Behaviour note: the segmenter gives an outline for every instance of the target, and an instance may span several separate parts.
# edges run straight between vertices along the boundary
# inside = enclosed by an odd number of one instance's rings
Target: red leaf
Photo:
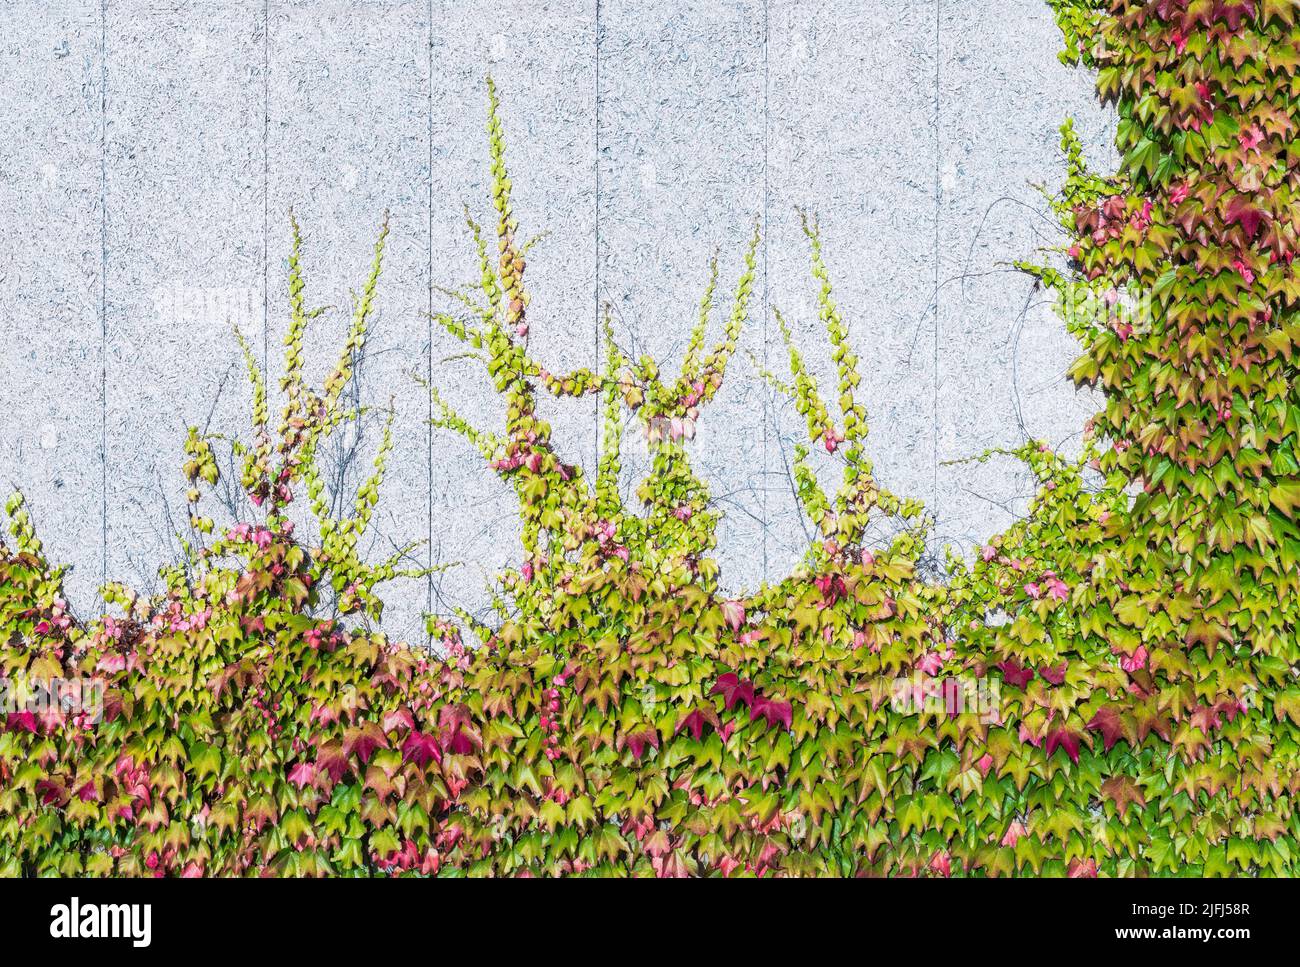
[[[999,664],[995,666],[1001,671],[1005,683],[1023,690],[1035,674],[1033,670],[1022,666],[1013,659]]]
[[[363,764],[367,762],[377,748],[388,746],[387,739],[380,728],[373,722],[367,722],[362,725],[348,729],[344,734],[343,753],[346,756],[356,755]]]
[[[1237,195],[1228,203],[1224,216],[1225,222],[1229,224],[1235,223],[1240,224],[1248,240],[1253,240],[1258,234],[1263,223],[1269,216],[1268,211],[1252,206],[1250,196],[1242,195]]]
[[[1050,758],[1058,746],[1064,748],[1071,760],[1077,765],[1079,758],[1079,735],[1064,728],[1059,728],[1048,732],[1046,739],[1046,755]]]
[[[726,709],[730,711],[739,700],[747,706],[752,705],[755,693],[752,681],[739,679],[737,674],[728,672],[722,675],[711,691],[710,695],[723,694]]]
[[[63,805],[68,797],[66,790],[61,783],[48,779],[41,779],[36,784],[36,790],[42,805]]]
[[[32,733],[37,733],[36,718],[31,710],[25,710],[21,712],[12,712],[7,715],[6,726],[9,731],[24,731]]]
[[[1064,683],[1068,662],[1063,662],[1056,666],[1045,667],[1039,669],[1039,673],[1045,680],[1054,685],[1058,686]]]
[[[701,738],[705,721],[703,713],[697,709],[684,716],[679,722],[674,730],[674,735],[680,733],[683,728],[688,728],[694,739],[698,741]]]
[[[1253,17],[1256,11],[1256,0],[1218,0],[1214,14],[1216,19],[1226,20],[1229,28],[1234,33],[1238,31],[1243,20]]]
[[[1118,740],[1126,735],[1119,714],[1111,707],[1107,706],[1098,710],[1087,724],[1086,729],[1102,732],[1104,751],[1109,751]]]
[[[761,695],[754,700],[751,710],[751,722],[762,716],[771,727],[781,722],[787,730],[792,728],[792,704],[788,702],[781,702]]]
[[[476,746],[472,738],[462,729],[458,728],[449,734],[443,744],[445,749],[456,755],[467,755],[472,754]]]
[[[316,763],[317,769],[329,775],[333,782],[338,782],[345,773],[349,771],[348,758],[337,741],[332,741],[318,748]]]
[[[461,704],[450,704],[442,707],[439,713],[439,726],[446,731],[454,730],[472,724],[472,718],[468,706]]]
[[[630,734],[625,737],[625,746],[631,750],[635,758],[640,759],[647,745],[651,746],[657,750],[659,746],[659,738],[656,730],[652,728],[647,728]]]
[[[421,767],[425,767],[431,760],[441,762],[441,752],[436,736],[413,731],[408,736],[402,747],[404,761],[412,761]]]

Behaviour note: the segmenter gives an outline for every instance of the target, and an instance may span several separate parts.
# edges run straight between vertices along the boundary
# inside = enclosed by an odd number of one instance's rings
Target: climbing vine
[[[185,558],[156,597],[106,587],[107,614],[84,624],[73,619],[19,496],[9,501],[10,539],[0,547],[0,871],[9,874],[198,875],[1130,875],[1296,874],[1300,860],[1297,646],[1300,473],[1297,462],[1295,126],[1300,0],[1051,0],[1066,36],[1066,57],[1097,71],[1099,92],[1117,105],[1123,166],[1114,178],[1089,173],[1070,125],[1061,131],[1069,177],[1054,207],[1070,240],[1049,264],[1021,266],[1052,292],[1083,351],[1071,374],[1106,395],[1077,462],[1037,444],[977,458],[1025,460],[1041,484],[1027,516],[935,583],[917,573],[929,532],[923,507],[880,488],[867,455],[868,416],[856,392],[863,378],[810,216],[804,222],[817,307],[835,364],[833,393],[824,394],[781,313],[787,366],[761,375],[805,417],[809,439],[792,454],[797,496],[815,532],[804,562],[783,580],[736,600],[719,594],[709,488],[692,472],[687,444],[726,376],[752,309],[757,229],[718,324],[719,266],[713,267],[676,379],[651,358],[629,359],[607,321],[601,370],[554,374],[529,350],[527,244],[520,243],[495,89],[488,85],[493,223],[468,218],[479,274],[437,321],[476,354],[507,406],[503,427],[476,427],[431,385],[436,425],[468,441],[516,493],[523,555],[501,578],[493,621],[431,615],[432,651],[390,641],[378,629],[384,582],[428,572],[361,556],[394,438],[387,428],[348,511],[329,498],[318,455],[331,436],[362,416],[348,393],[379,287],[387,228],[383,228],[338,361],[319,389],[306,383],[301,360],[310,323],[303,238],[293,222],[281,416],[273,429],[268,391],[249,351],[252,439],[234,442],[191,429],[184,446],[191,512]],[[598,399],[604,422],[596,480],[562,457],[537,409],[537,394]],[[653,466],[630,502],[622,497],[620,445],[627,432],[643,435]],[[240,520],[218,527],[204,500],[224,481],[222,447],[239,470]],[[822,486],[814,461],[834,461],[842,474],[834,494]],[[289,510],[303,494],[311,524]]]

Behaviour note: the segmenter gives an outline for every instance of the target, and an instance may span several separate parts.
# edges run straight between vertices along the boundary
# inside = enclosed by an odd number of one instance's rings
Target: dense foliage
[[[1071,55],[1098,69],[1101,94],[1117,102],[1125,164],[1116,180],[1089,175],[1067,124],[1070,177],[1057,208],[1070,235],[1066,269],[1025,266],[1060,294],[1067,321],[1085,348],[1073,374],[1107,394],[1080,464],[1035,445],[1019,451],[1043,484],[1028,515],[937,584],[916,573],[927,535],[923,509],[878,487],[868,458],[858,363],[822,257],[816,223],[806,222],[815,286],[835,365],[836,392],[825,398],[782,318],[790,375],[763,374],[806,418],[810,444],[793,455],[799,498],[817,537],[799,570],[739,601],[720,597],[712,551],[717,519],[685,445],[725,375],[749,313],[756,246],[750,245],[718,343],[709,345],[717,267],[676,379],[621,352],[608,325],[604,369],[553,375],[528,352],[527,247],[518,240],[494,91],[489,97],[495,231],[472,222],[481,279],[440,322],[482,358],[508,409],[500,432],[474,428],[432,387],[438,424],[468,438],[519,496],[524,557],[503,577],[493,624],[430,618],[436,654],[388,641],[375,627],[381,583],[403,575],[399,555],[376,566],[358,558],[393,442],[388,433],[350,512],[334,511],[318,464],[323,443],[358,414],[345,400],[379,281],[383,234],[338,364],[319,391],[302,378],[303,341],[310,322],[295,225],[282,416],[272,431],[266,390],[253,364],[254,439],[233,445],[250,513],[226,529],[203,514],[203,491],[222,482],[213,439],[193,430],[186,446],[193,516],[188,562],[167,572],[169,591],[149,600],[109,587],[110,614],[83,626],[71,618],[19,499],[10,502],[13,540],[0,554],[0,667],[7,682],[97,676],[105,682],[104,717],[14,709],[0,728],[0,870],[10,874],[861,874],[997,875],[1291,874],[1299,867],[1297,643],[1297,441],[1294,114],[1300,0],[1055,0]],[[555,451],[536,394],[601,397],[605,426],[596,481]],[[654,466],[628,507],[618,484],[625,421],[649,443]],[[820,485],[813,459],[836,461],[842,481],[833,495]],[[295,494],[307,495],[313,533],[289,510]]]

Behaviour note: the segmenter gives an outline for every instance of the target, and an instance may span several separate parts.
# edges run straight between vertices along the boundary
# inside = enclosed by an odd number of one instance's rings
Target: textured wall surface
[[[332,358],[385,208],[393,220],[378,321],[360,372],[362,400],[395,407],[399,445],[384,491],[374,555],[423,539],[414,560],[464,563],[430,581],[392,589],[386,625],[413,636],[425,608],[481,607],[492,571],[516,557],[513,497],[462,440],[428,427],[429,403],[411,374],[430,377],[482,426],[502,417],[481,368],[428,319],[448,303],[440,288],[470,282],[475,268],[461,204],[486,217],[485,73],[499,84],[523,234],[550,230],[530,259],[533,347],[554,371],[596,363],[599,305],[610,303],[621,343],[676,365],[716,250],[725,291],[733,287],[745,241],[761,219],[760,297],[725,391],[704,416],[694,449],[726,517],[719,552],[726,585],[739,589],[783,574],[806,544],[785,464],[802,428],[791,408],[772,399],[749,358],[784,364],[770,305],[781,307],[810,355],[828,369],[796,210],[817,213],[839,301],[862,357],[877,473],[896,492],[924,498],[936,516],[936,544],[965,550],[1009,523],[1029,484],[1014,464],[952,465],[952,460],[1038,436],[1069,447],[1095,405],[1063,378],[1076,349],[1047,304],[1008,263],[1060,242],[1040,191],[1063,180],[1057,126],[1072,114],[1098,166],[1110,168],[1114,119],[1094,101],[1091,77],[1058,63],[1059,35],[1043,0],[97,0],[2,0],[0,13],[0,482],[24,489],[51,556],[72,564],[72,602],[87,609],[105,578],[150,587],[158,563],[175,557],[184,508],[179,449],[189,423],[231,433],[247,424],[247,389],[232,330],[238,324],[274,378],[286,313],[289,206],[305,226],[310,300],[334,308],[315,327],[308,368],[319,377]],[[557,439],[589,469],[597,457],[597,413],[589,402],[551,408]],[[367,462],[379,436],[376,417],[345,443]],[[630,439],[629,475],[647,464]]]

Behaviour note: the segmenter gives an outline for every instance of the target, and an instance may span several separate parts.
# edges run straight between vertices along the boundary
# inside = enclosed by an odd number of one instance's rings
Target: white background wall
[[[1070,445],[1095,405],[1063,379],[1077,348],[1029,281],[1007,265],[1060,240],[1035,183],[1054,189],[1064,177],[1056,129],[1071,114],[1100,166],[1110,168],[1114,117],[1095,102],[1091,76],[1058,63],[1059,33],[1040,0],[262,0],[2,0],[0,25],[0,484],[24,489],[52,557],[74,564],[69,591],[84,609],[105,577],[149,587],[157,564],[178,552],[173,533],[184,516],[180,447],[188,423],[229,431],[246,425],[247,395],[231,327],[238,323],[275,376],[287,294],[287,209],[293,205],[307,233],[308,293],[316,304],[340,307],[316,328],[310,367],[322,375],[345,324],[349,288],[361,285],[382,210],[394,216],[378,322],[360,381],[369,401],[395,400],[399,446],[384,492],[377,554],[408,538],[432,538],[420,560],[465,562],[453,572],[391,592],[390,630],[413,635],[426,607],[481,606],[491,571],[516,557],[513,498],[462,440],[427,427],[428,401],[407,374],[424,372],[484,426],[500,419],[483,373],[426,316],[449,303],[436,288],[470,282],[475,270],[461,203],[487,217],[484,74],[498,80],[523,233],[551,231],[530,258],[533,346],[554,370],[596,363],[598,303],[613,304],[621,342],[637,350],[679,359],[715,249],[729,289],[755,218],[764,220],[760,292],[744,349],[782,362],[768,303],[783,309],[812,357],[827,364],[795,208],[817,211],[838,296],[862,359],[877,471],[887,487],[925,499],[936,516],[936,543],[968,548],[1006,525],[1029,484],[1013,464],[945,468],[943,462],[1035,436]],[[783,461],[803,429],[790,407],[775,404],[747,360],[739,357],[722,398],[703,416],[696,457],[727,515],[719,555],[729,588],[777,578],[801,555],[804,541]],[[557,440],[594,468],[597,420],[591,402],[553,409]],[[360,441],[367,460],[379,430],[371,423]]]

